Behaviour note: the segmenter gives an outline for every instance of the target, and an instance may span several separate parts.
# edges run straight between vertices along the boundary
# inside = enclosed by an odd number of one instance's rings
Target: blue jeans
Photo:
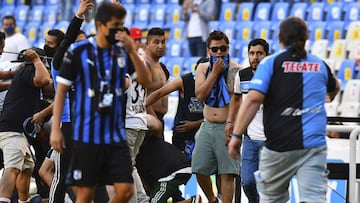
[[[193,38],[188,38],[189,47],[191,56],[195,56],[204,57],[206,56],[206,44],[202,39],[202,37],[191,37]]]
[[[264,141],[255,140],[251,140],[248,136],[243,136],[242,152],[241,175],[240,173],[241,179],[241,181],[243,189],[249,201],[249,203],[258,203],[259,201],[259,196],[256,187],[256,183],[255,178],[253,173],[258,170],[259,164],[259,159],[260,151],[264,145]]]

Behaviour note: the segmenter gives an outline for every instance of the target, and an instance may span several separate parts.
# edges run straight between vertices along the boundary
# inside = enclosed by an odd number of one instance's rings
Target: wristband
[[[242,140],[242,136],[238,134],[233,133],[232,132],[231,137],[238,138],[236,139]]]

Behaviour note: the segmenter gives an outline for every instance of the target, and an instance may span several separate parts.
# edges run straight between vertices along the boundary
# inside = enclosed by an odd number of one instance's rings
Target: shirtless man
[[[221,189],[222,201],[225,203],[231,203],[233,198],[234,190],[234,180],[239,171],[240,161],[232,159],[227,152],[227,148],[224,143],[225,139],[225,135],[224,130],[229,109],[230,98],[233,91],[233,82],[235,75],[239,69],[240,65],[229,59],[229,40],[223,32],[219,31],[213,31],[209,36],[207,40],[207,52],[210,57],[210,62],[199,64],[195,78],[195,93],[197,98],[205,103],[204,110],[204,121],[195,136],[195,147],[192,158],[192,172],[196,174],[197,180],[210,203],[220,201],[215,196],[212,186],[210,175],[219,174],[221,181]]]
[[[149,30],[146,41],[146,50],[144,58],[146,65],[150,70],[152,75],[152,85],[147,88],[147,95],[149,95],[154,91],[160,88],[166,84],[169,77],[169,73],[164,64],[160,63],[160,58],[165,54],[166,48],[165,32],[161,28],[155,27]],[[168,96],[164,96],[152,105],[147,107],[148,114],[152,114],[157,116],[163,124],[163,117],[166,113],[168,109]]]

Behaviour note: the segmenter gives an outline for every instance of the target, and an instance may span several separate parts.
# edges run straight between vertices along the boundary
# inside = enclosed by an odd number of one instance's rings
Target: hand
[[[29,60],[33,62],[37,61],[35,60],[40,60],[40,58],[36,52],[32,49],[27,49],[27,50],[23,52],[24,57]]]
[[[66,149],[64,137],[62,132],[60,128],[60,127],[54,129],[54,127],[52,127],[50,137],[50,144],[52,148],[62,154],[63,154],[65,147]]]
[[[134,40],[125,32],[125,30],[123,31],[118,31],[115,35],[115,39],[123,44],[124,47],[127,53],[129,53],[133,51],[137,52],[136,51],[136,48]]]
[[[80,0],[79,8],[78,8],[77,12],[77,16],[81,17],[89,10],[95,6],[94,3],[90,2],[90,0]]]
[[[184,120],[186,121],[180,121],[180,124],[175,127],[176,131],[181,133],[186,132],[188,132],[194,129],[195,128],[194,125],[196,125],[196,121],[190,121]]]
[[[234,126],[231,122],[227,122],[225,126],[225,131],[224,129],[225,135],[226,136],[228,136],[226,137],[230,136],[233,130]]]
[[[43,125],[45,118],[42,114],[41,112],[38,112],[34,114],[32,118],[32,122],[35,123],[39,124],[40,126]]]
[[[218,74],[222,74],[224,70],[225,66],[225,64],[223,58],[219,57],[218,57],[216,61],[213,65],[213,71]]]
[[[228,145],[228,152],[231,157],[236,160],[236,158],[237,160],[240,154],[240,149],[242,142],[242,140],[234,137],[232,137],[231,136],[230,141]]]

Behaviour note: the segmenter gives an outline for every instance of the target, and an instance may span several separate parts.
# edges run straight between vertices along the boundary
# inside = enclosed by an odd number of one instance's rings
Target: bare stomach
[[[204,116],[205,119],[210,122],[219,123],[225,123],[228,113],[229,106],[228,105],[224,107],[220,108],[216,108],[205,105],[203,112]]]

